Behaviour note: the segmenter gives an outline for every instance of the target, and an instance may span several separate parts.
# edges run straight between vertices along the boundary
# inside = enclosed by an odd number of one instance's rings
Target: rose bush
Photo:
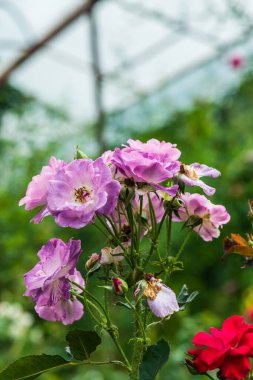
[[[106,240],[97,253],[82,252],[80,240],[71,240],[67,243],[55,238],[46,243],[38,253],[39,261],[34,268],[25,274],[26,296],[31,297],[35,304],[35,310],[41,318],[51,321],[60,321],[64,324],[69,324],[89,314],[96,326],[95,331],[72,330],[67,336],[71,358],[67,360],[58,356],[28,357],[14,363],[2,372],[2,376],[20,372],[19,362],[22,368],[32,368],[23,376],[30,377],[37,376],[53,367],[98,364],[115,364],[127,372],[132,380],[144,380],[150,364],[152,368],[149,379],[154,379],[169,355],[169,344],[164,340],[151,344],[150,328],[169,319],[182,310],[197,296],[197,290],[189,295],[187,287],[183,285],[180,294],[176,295],[171,276],[172,272],[184,269],[181,256],[188,240],[194,230],[204,241],[210,241],[220,235],[220,228],[230,220],[230,216],[224,206],[214,204],[202,194],[185,192],[185,186],[195,187],[211,196],[215,190],[199,178],[206,177],[218,178],[220,172],[203,164],[186,165],[179,161],[181,153],[175,144],[151,139],[145,143],[128,139],[128,145],[105,153],[94,161],[88,158],[78,149],[78,157],[69,163],[51,158],[48,166],[44,167],[39,175],[33,178],[20,205],[25,204],[27,210],[43,206],[31,221],[39,224],[45,216],[51,216],[60,227],[82,228],[89,224],[103,234]],[[121,344],[119,331],[113,320],[115,309],[120,306],[132,314],[135,329],[128,338],[133,347],[132,359],[127,357]],[[118,351],[119,358],[107,360],[101,363],[91,361],[90,355],[100,343],[103,330],[109,334]],[[173,231],[172,226],[174,222],[180,222],[185,232],[185,237],[177,253],[172,248]],[[104,295],[100,298],[94,295],[94,281],[90,281],[91,276],[96,279]],[[167,250],[160,253],[159,242],[163,232],[167,237]],[[240,352],[227,343],[224,358]],[[86,255],[86,268],[77,269],[79,256]],[[203,352],[195,351],[193,365],[197,367]],[[203,365],[200,370],[209,369]],[[160,354],[165,359],[159,360]],[[210,368],[214,365],[211,359]]]

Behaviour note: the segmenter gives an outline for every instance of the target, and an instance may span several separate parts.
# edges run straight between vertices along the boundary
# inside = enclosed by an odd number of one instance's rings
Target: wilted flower
[[[248,375],[251,368],[249,357],[253,357],[253,325],[245,323],[243,316],[232,316],[224,321],[221,329],[217,329],[213,327],[210,328],[210,333],[202,332],[197,333],[193,339],[193,343],[196,347],[196,349],[192,349],[187,352],[193,357],[193,365],[201,374],[211,370],[220,369],[221,376],[228,380],[242,380]]]
[[[119,246],[115,247],[117,248],[106,247],[101,250],[100,256],[100,260],[99,260],[102,265],[106,265],[116,263],[122,261],[124,258],[125,257],[119,254],[123,253],[123,249]]]
[[[181,154],[174,144],[159,141],[155,139],[152,139],[144,143],[138,140],[134,140],[128,139],[128,146],[126,146],[122,149],[117,148],[115,149],[111,159],[112,162],[123,176],[130,178],[137,182],[145,182],[151,184],[158,184],[174,176],[179,169],[180,163],[177,161]]]
[[[245,257],[249,257],[253,258],[253,235],[248,234],[248,241],[246,241],[243,237],[238,234],[231,234],[231,235],[230,239],[229,237],[224,238],[224,246],[223,244],[225,256],[226,255],[233,253],[239,254]]]
[[[202,188],[207,195],[213,195],[215,192],[215,188],[209,186],[204,183],[200,178],[203,177],[210,177],[215,178],[221,175],[219,171],[215,169],[202,164],[194,163],[189,165],[181,164],[180,170],[181,176],[180,175],[181,181],[190,186],[198,186]]]
[[[162,280],[154,278],[152,275],[145,275],[146,283],[144,286],[144,290],[143,294],[147,299],[148,305],[150,309],[156,317],[164,318],[174,313],[175,312],[179,311],[179,307],[175,293],[168,287],[162,283]],[[135,292],[135,296],[137,296],[140,290],[140,285]],[[143,283],[141,286],[143,287]]]
[[[53,238],[48,241],[41,249],[38,253],[38,256],[40,260],[31,271],[27,272],[24,276],[25,284],[27,289],[24,295],[27,296],[31,296],[38,306],[53,306],[57,304],[61,301],[67,301],[71,299],[69,276],[74,275],[79,276],[78,272],[75,270],[78,259],[81,252],[81,244],[80,240],[70,240],[66,245],[61,239]]]
[[[48,199],[48,208],[58,224],[63,227],[81,228],[90,223],[94,220],[96,212],[103,215],[109,215],[115,208],[117,202],[120,189],[120,184],[112,178],[111,171],[103,161],[101,157],[95,161],[84,159],[76,160],[67,165],[57,173],[54,179],[49,184]]]
[[[105,247],[101,249],[100,253],[93,253],[87,261],[86,264],[86,268],[88,269],[92,267],[96,262],[98,262],[102,265],[106,265],[115,264],[123,260],[124,258],[125,257],[119,254],[123,253],[123,249],[119,246],[118,246],[114,248],[109,247]]]
[[[53,179],[57,172],[67,164],[64,161],[58,160],[54,157],[51,157],[48,166],[44,166],[41,171],[40,174],[33,177],[27,188],[26,195],[20,200],[19,204],[20,206],[25,204],[25,210],[31,210],[39,206],[45,206],[45,207],[40,210],[35,216],[32,220],[36,223],[39,223],[46,216],[50,214],[46,206],[47,205],[47,198],[49,182],[52,178]]]
[[[87,260],[85,265],[86,269],[88,269],[92,268],[95,264],[96,263],[99,261],[100,257],[100,255],[96,253],[93,253],[88,260]]]
[[[220,233],[219,228],[224,224],[228,223],[230,219],[230,216],[223,205],[215,205],[209,201],[204,195],[186,193],[181,195],[180,199],[183,201],[183,206],[177,210],[177,216],[173,214],[173,221],[185,221],[190,228],[192,224],[192,229],[201,236],[203,240],[207,241],[211,241],[215,237],[219,237]]]

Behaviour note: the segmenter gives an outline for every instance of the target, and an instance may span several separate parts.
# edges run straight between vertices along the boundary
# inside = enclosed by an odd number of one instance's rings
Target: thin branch
[[[46,45],[50,41],[64,30],[69,26],[76,20],[81,16],[90,12],[92,8],[99,0],[88,0],[87,2],[78,7],[71,13],[66,16],[59,22],[40,39],[32,44],[16,59],[4,70],[0,76],[0,87],[4,85],[10,76],[15,70]]]
[[[131,4],[125,1],[119,1],[118,4],[124,9],[131,12],[136,14],[142,17],[147,17],[164,25],[170,28],[175,31],[184,35],[188,34],[197,39],[216,47],[218,42],[219,42],[216,36],[205,32],[182,20],[174,18],[168,15],[169,14],[162,13],[154,9],[150,10],[146,7],[144,7],[139,4]]]
[[[152,96],[156,96],[157,93],[162,91],[170,85],[176,83],[181,80],[188,75],[193,73],[211,63],[217,61],[217,59],[222,57],[228,53],[231,49],[247,41],[251,38],[251,35],[253,28],[252,24],[249,28],[244,31],[244,33],[230,42],[219,46],[219,49],[213,54],[204,57],[180,69],[172,75],[165,77],[155,86],[147,91],[139,90],[142,95],[136,100],[127,107],[128,111],[132,107],[133,107],[144,101]],[[125,111],[125,108],[115,110],[113,116],[122,112]]]

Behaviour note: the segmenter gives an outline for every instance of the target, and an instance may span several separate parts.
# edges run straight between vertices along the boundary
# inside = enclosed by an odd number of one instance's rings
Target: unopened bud
[[[76,148],[76,152],[75,159],[87,159],[89,158],[84,152],[80,150],[78,146]]]
[[[112,280],[115,293],[118,295],[123,295],[128,291],[128,287],[127,283],[123,280],[119,278],[113,278]]]
[[[100,257],[100,255],[96,253],[93,253],[89,259],[87,261],[85,265],[86,269],[88,269],[92,268],[95,264],[95,263],[99,261]]]

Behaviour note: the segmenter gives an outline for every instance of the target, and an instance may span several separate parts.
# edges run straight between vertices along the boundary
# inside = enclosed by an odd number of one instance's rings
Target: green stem
[[[105,287],[104,290],[104,301],[105,309],[108,315],[109,318],[108,298],[108,291]],[[105,286],[109,285],[108,284],[108,280],[107,279],[108,275],[108,271],[104,268],[105,278],[106,276],[105,282]]]
[[[106,318],[107,322],[107,326],[103,326],[109,334],[111,337],[114,343],[124,360],[130,372],[131,366],[119,342],[116,329],[114,325],[113,325],[111,321],[108,313],[106,309],[99,300],[95,297],[87,290],[74,281],[70,281],[71,283],[83,291],[84,294],[86,294],[99,305],[103,312]]]
[[[109,317],[104,307],[100,301],[95,297],[86,289],[84,288],[80,285],[74,281],[71,280],[70,282],[75,286],[82,290],[82,292],[86,294],[93,300],[98,304],[104,313],[107,320],[109,323]]]
[[[107,330],[112,339],[114,343],[121,355],[124,360],[129,371],[131,371],[131,366],[129,362],[127,357],[126,357],[125,353],[122,348],[120,344],[118,339],[117,334],[115,331],[115,329],[110,329],[112,330]]]
[[[148,305],[146,300],[144,314],[143,322],[145,330],[146,329],[147,323],[148,309]]]
[[[151,245],[148,255],[145,260],[143,264],[143,268],[145,268],[148,263],[149,262],[152,255],[157,246],[157,240],[153,240],[151,244]]]
[[[107,239],[108,237],[108,236],[104,230],[98,225],[95,223],[93,223],[93,227],[94,225]]]
[[[136,308],[136,307],[133,306],[129,299],[125,296],[125,299],[127,303],[131,308],[134,312],[140,328],[144,342],[146,342],[146,332],[143,324],[141,318],[141,314],[140,316]]]
[[[119,230],[120,234],[122,229],[121,226],[121,216],[119,207],[119,205],[116,209],[118,217]]]
[[[156,216],[154,211],[153,204],[151,200],[150,193],[148,193],[148,198],[150,214],[151,221],[152,227],[152,231],[154,235],[153,234],[153,239],[158,237],[157,230],[157,225]]]
[[[168,211],[165,211],[165,212],[159,225],[156,236],[152,239],[150,250],[147,257],[146,258],[143,264],[143,267],[146,267],[153,253],[157,246],[157,241],[161,231],[162,227],[167,215]]]
[[[104,365],[111,364],[121,366],[125,368],[129,371],[131,370],[122,362],[117,360],[110,360],[108,361],[96,361],[98,362],[91,361],[73,362],[67,362],[56,367],[53,367],[49,370],[60,368],[70,367],[69,366],[73,367],[85,365]],[[36,377],[45,373],[49,371],[46,369],[36,373],[35,376]]]
[[[139,380],[140,378],[140,366],[142,361],[144,348],[144,342],[142,338],[141,340],[139,326],[139,321],[137,317],[137,314],[141,316],[141,303],[137,301],[136,305],[136,309],[137,313],[136,315],[135,313],[135,334],[133,351],[132,364],[132,371],[130,374],[130,380]]]
[[[122,248],[123,252],[126,252],[126,250],[124,246],[122,244],[118,237],[119,236],[117,236],[112,232],[110,228],[107,224],[99,214],[96,214],[97,217],[100,222],[106,230],[111,237],[112,235],[113,240]]]
[[[115,222],[109,217],[107,216],[105,216],[106,220],[108,221],[111,226],[115,236],[117,237],[118,240],[119,238],[119,237]]]
[[[86,308],[88,304],[89,305],[93,307],[98,313],[100,317],[103,321],[103,316],[102,314],[96,305],[93,304],[90,300],[86,299],[86,304],[87,302],[86,306]],[[92,311],[91,312],[90,307],[88,307],[88,310],[94,320],[100,325],[101,325],[101,323],[96,317]]]
[[[141,221],[142,217],[143,201],[143,196],[140,196],[139,198],[140,202],[140,206],[139,217],[138,224],[137,239],[137,243],[136,248],[137,252],[139,252],[140,244],[141,235],[142,219]]]
[[[157,234],[159,237],[159,235],[161,231],[162,226],[163,226],[164,221],[168,213],[167,209],[164,213],[164,214],[160,223],[159,226]]]
[[[188,231],[188,232],[185,237],[185,238],[182,243],[176,255],[175,256],[175,261],[177,261],[180,257],[186,245],[189,240],[191,235],[190,232],[192,231]]]
[[[166,219],[167,235],[167,250],[166,259],[168,258],[170,254],[171,240],[171,236],[172,220],[172,209],[170,206],[169,213]]]
[[[130,227],[131,233],[131,249],[130,247],[131,254],[131,258],[134,263],[134,267],[135,265],[135,261],[133,256],[134,250],[135,249],[137,249],[137,240],[136,242],[137,236],[137,226],[133,212],[131,204],[129,203],[126,208],[127,213]]]
[[[97,318],[94,313],[93,313],[88,305],[88,304],[94,307],[99,314],[100,317],[103,321],[103,316],[100,311],[90,300],[86,299],[82,296],[77,293],[73,292],[72,292],[75,297],[81,302],[82,302],[85,308],[93,319],[98,325],[102,327],[103,325]]]

